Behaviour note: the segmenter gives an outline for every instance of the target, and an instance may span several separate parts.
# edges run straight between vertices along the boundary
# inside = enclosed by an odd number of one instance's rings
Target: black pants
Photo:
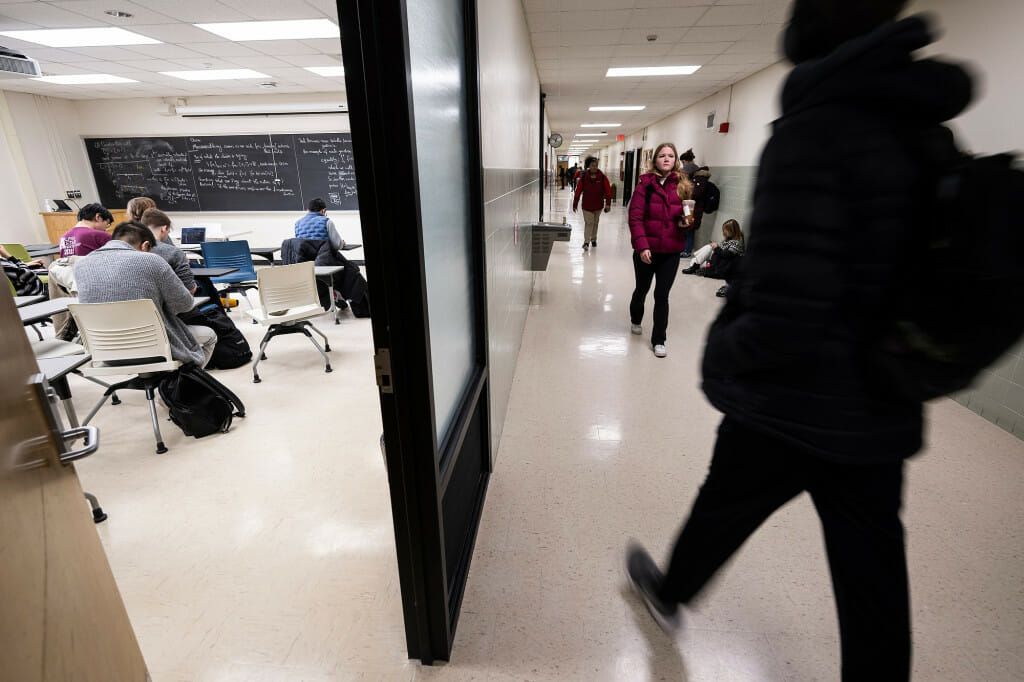
[[[638,252],[634,251],[633,258],[636,285],[630,303],[630,315],[632,324],[641,324],[644,315],[645,301],[651,286],[652,280],[656,278],[654,294],[653,328],[651,339],[652,345],[665,344],[669,312],[669,294],[679,269],[680,253],[652,253],[652,261],[649,265],[642,261]]]
[[[667,601],[690,602],[733,553],[777,509],[803,491],[809,492],[822,524],[840,627],[843,681],[910,679],[910,613],[903,527],[899,517],[903,475],[903,461],[861,465],[836,463],[801,451],[769,435],[752,431],[726,416],[720,427],[709,472],[676,543],[660,596]]]

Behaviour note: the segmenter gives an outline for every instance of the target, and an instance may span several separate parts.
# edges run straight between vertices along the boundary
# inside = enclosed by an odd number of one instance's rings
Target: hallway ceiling
[[[603,131],[580,124],[617,122],[602,142],[637,130],[698,101],[778,61],[778,41],[790,0],[523,0],[551,129],[564,135],[563,151],[576,133]],[[193,26],[197,23],[326,18],[337,23],[336,0],[66,0],[46,1],[0,0],[0,31],[117,26],[162,41],[152,45],[54,48],[0,35],[0,44],[39,60],[45,75],[107,73],[139,81],[135,83],[88,85],[59,85],[21,78],[0,78],[0,89],[75,99],[88,99],[284,93],[330,93],[344,97],[344,78],[319,76],[302,67],[341,65],[339,40],[331,38],[234,42]],[[158,73],[162,71],[249,68],[269,75],[255,80],[185,81]],[[692,76],[605,78],[608,67],[700,65]],[[644,105],[645,110],[630,112],[588,112],[590,105]],[[116,9],[133,16],[119,19],[105,13]],[[266,80],[277,86],[260,87]]]
[[[566,141],[558,151],[562,154],[575,134],[608,131],[599,144],[615,140],[616,133],[628,135],[781,60],[779,41],[791,0],[523,0],[551,129],[562,134]],[[605,78],[609,67],[669,66],[698,64],[701,68],[693,75]],[[589,106],[644,105],[643,111],[589,112]],[[581,128],[581,123],[622,123],[618,128]]]

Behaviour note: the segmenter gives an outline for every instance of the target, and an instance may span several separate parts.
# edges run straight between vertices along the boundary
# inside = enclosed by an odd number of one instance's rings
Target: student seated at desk
[[[21,296],[34,295],[41,295],[46,296],[47,292],[46,287],[31,267],[35,265],[41,266],[43,261],[37,260],[26,263],[12,256],[7,250],[0,246],[0,260],[5,274],[15,289],[15,295]]]
[[[173,360],[205,366],[212,355],[218,337],[209,327],[187,325],[178,318],[179,313],[191,310],[194,304],[193,297],[166,261],[152,252],[156,240],[149,228],[138,223],[122,222],[115,228],[111,241],[88,256],[77,261],[74,268],[80,303],[101,303],[151,298],[162,313]]]
[[[326,216],[326,203],[319,197],[313,199],[308,203],[308,213],[295,222],[294,233],[296,238],[303,239],[323,240],[328,241],[335,250],[340,251],[345,245],[345,241],[341,238],[333,221]]]
[[[84,256],[106,244],[112,237],[105,231],[113,222],[113,217],[107,209],[98,203],[91,203],[80,209],[78,213],[78,223],[63,235],[60,240],[60,257],[64,258],[72,256]]]
[[[145,213],[149,209],[153,209],[157,208],[156,203],[153,199],[143,196],[138,196],[129,200],[126,206],[126,221],[143,222],[142,219]]]
[[[141,223],[151,230],[156,240],[156,244],[151,252],[166,260],[189,292],[194,294],[197,287],[196,282],[186,255],[182,250],[172,244],[168,239],[171,228],[171,221],[167,214],[154,207],[146,209],[142,215]]]

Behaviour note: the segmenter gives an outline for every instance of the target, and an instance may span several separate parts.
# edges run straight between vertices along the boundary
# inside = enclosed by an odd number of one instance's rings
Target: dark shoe
[[[591,244],[591,247],[596,247],[597,245],[596,241],[593,241],[589,244]]]
[[[688,258],[692,257],[692,253],[688,251],[685,251],[680,254],[681,258]]]
[[[584,250],[588,250],[590,246],[588,242],[584,242],[582,247]]]
[[[631,586],[640,597],[656,622],[667,634],[674,635],[681,625],[681,617],[677,603],[667,604],[658,597],[658,592],[664,577],[650,556],[643,547],[631,541],[626,550],[626,573]]]
[[[694,263],[681,271],[682,274],[690,275],[698,272],[700,266],[698,264]]]
[[[716,297],[726,297],[729,287],[728,283],[719,288],[716,292]]]

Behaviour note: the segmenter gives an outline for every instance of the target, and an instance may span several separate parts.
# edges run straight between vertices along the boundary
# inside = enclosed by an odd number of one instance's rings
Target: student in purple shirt
[[[86,255],[106,244],[112,237],[105,231],[113,222],[113,218],[110,212],[100,204],[92,203],[82,207],[78,213],[78,223],[61,237],[59,244],[61,258]]]

